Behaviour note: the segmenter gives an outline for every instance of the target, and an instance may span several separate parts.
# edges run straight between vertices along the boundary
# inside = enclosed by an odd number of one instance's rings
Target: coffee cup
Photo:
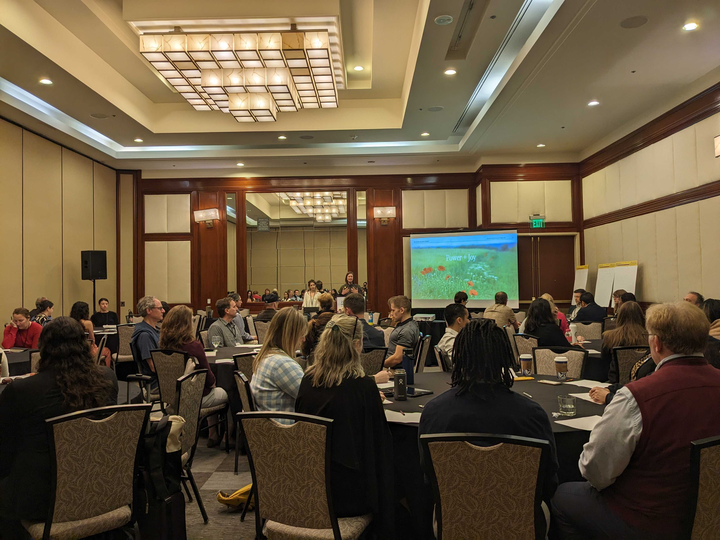
[[[532,354],[522,354],[519,356],[521,368],[521,376],[530,376],[532,373]]]
[[[566,380],[567,378],[568,365],[568,361],[566,357],[555,357],[555,367],[558,380]]]

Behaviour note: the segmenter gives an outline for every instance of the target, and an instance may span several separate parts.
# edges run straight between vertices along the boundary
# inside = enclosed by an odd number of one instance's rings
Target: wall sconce
[[[373,211],[375,219],[380,219],[381,225],[388,225],[389,221],[389,218],[396,218],[396,208],[391,206],[389,207],[374,207]]]
[[[213,228],[213,220],[219,220],[220,218],[219,211],[216,207],[211,209],[207,209],[194,211],[194,219],[196,223],[204,222],[207,229]]]

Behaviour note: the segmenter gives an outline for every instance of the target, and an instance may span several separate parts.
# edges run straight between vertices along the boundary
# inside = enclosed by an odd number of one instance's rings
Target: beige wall
[[[571,181],[567,180],[557,181],[521,181],[491,182],[490,186],[491,202],[491,223],[527,223],[530,215],[535,214],[544,215],[547,222],[572,222],[572,202]]]
[[[12,309],[22,306],[33,309],[36,297],[45,296],[55,303],[55,315],[68,314],[73,303],[80,300],[92,303],[92,285],[81,280],[81,251],[96,249],[108,251],[108,280],[97,282],[97,293],[110,299],[111,309],[116,310],[116,190],[115,171],[0,119],[0,200],[3,206],[0,216],[0,252],[4,253],[0,271],[0,320],[9,320]],[[132,237],[130,237],[130,261],[132,261]]]
[[[134,283],[133,279],[134,257],[133,251],[134,247],[134,195],[133,176],[129,174],[123,174],[119,176],[120,215],[120,244],[119,248],[121,263],[120,298],[117,308],[125,313],[131,310],[135,313],[134,298]]]
[[[442,228],[463,228],[468,227],[468,189],[455,189],[451,190],[402,190],[402,226],[406,229]]]

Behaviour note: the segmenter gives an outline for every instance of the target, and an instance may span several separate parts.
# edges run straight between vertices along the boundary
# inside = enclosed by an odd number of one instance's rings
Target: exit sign
[[[537,219],[533,219],[531,220],[531,224],[532,228],[543,228],[545,227],[545,223],[544,218],[539,218]]]

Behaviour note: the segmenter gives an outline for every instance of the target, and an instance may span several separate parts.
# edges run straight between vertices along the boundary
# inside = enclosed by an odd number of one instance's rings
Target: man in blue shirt
[[[137,305],[137,313],[143,316],[143,321],[135,325],[131,341],[131,349],[135,360],[140,366],[142,374],[152,376],[153,380],[150,384],[151,388],[157,386],[157,378],[150,351],[158,348],[159,339],[160,333],[156,325],[163,319],[165,311],[160,300],[151,296],[146,296],[141,298]]]

